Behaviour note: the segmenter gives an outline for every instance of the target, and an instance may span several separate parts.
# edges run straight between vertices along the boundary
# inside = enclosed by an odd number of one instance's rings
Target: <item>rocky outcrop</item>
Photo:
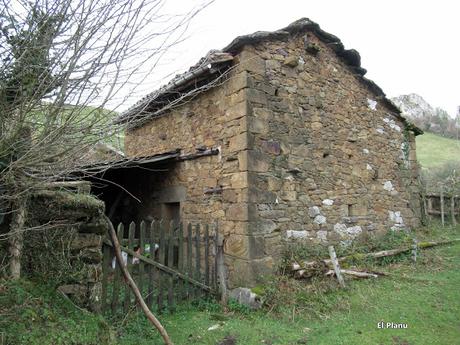
[[[411,120],[417,126],[426,131],[453,138],[457,138],[458,134],[458,130],[460,127],[460,122],[452,117],[443,109],[430,105],[424,98],[417,94],[412,93],[412,94],[398,96],[391,99],[400,109],[403,116]]]

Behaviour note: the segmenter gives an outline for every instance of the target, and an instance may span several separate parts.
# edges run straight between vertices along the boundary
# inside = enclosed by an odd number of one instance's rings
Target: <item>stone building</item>
[[[180,156],[195,158],[172,161],[139,189],[149,192],[144,202],[142,218],[159,210],[187,221],[219,221],[219,231],[225,235],[225,250],[230,286],[250,285],[258,276],[274,270],[286,241],[306,241],[312,243],[332,241],[349,241],[366,232],[380,232],[414,227],[419,224],[420,200],[417,181],[418,171],[415,152],[415,135],[422,133],[402,117],[399,110],[376,84],[364,77],[366,70],[360,66],[360,56],[356,50],[346,50],[338,38],[321,30],[317,24],[307,19],[300,19],[283,29],[273,32],[259,32],[237,38],[222,50],[211,52],[187,72],[176,77],[164,87],[146,96],[120,117],[118,121],[127,123],[125,149],[127,157],[143,157],[179,151]]]

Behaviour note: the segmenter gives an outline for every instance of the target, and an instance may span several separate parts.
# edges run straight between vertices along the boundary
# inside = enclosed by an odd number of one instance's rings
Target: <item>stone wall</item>
[[[54,285],[59,290],[70,297],[76,304],[94,311],[99,311],[100,307],[102,272],[102,240],[107,231],[107,225],[103,219],[104,209],[104,203],[87,194],[83,194],[54,190],[36,192],[31,199],[28,206],[28,221],[27,226],[35,229],[25,233],[22,263],[24,274],[34,277]]]
[[[158,213],[158,209],[163,203],[180,202],[181,220],[188,221],[218,222],[220,231],[225,237],[225,250],[230,286],[239,284],[239,280],[245,281],[253,275],[250,269],[251,253],[248,244],[248,181],[246,151],[248,134],[246,89],[248,80],[246,72],[236,68],[230,72],[224,84],[199,95],[161,117],[153,119],[141,127],[128,131],[125,140],[126,154],[131,157],[151,155],[181,148],[183,154],[194,153],[198,147],[211,147],[220,149],[220,154],[177,163],[164,173],[158,172],[145,187],[152,197],[141,208],[142,217],[148,218]],[[206,193],[209,189],[221,189],[221,193]]]
[[[161,117],[151,120],[141,127],[127,132],[125,147],[128,156],[146,156],[180,148],[183,153],[191,153],[201,146],[220,148],[220,155],[179,163],[164,174],[158,174],[151,186],[152,201],[143,211],[147,215],[163,202],[180,202],[182,220],[217,220],[225,237],[224,248],[231,286],[253,283],[259,276],[273,271],[286,241],[302,239],[315,243],[330,241],[349,241],[362,233],[417,226],[418,190],[416,183],[418,168],[416,163],[414,134],[404,128],[404,122],[372,93],[327,46],[309,33],[307,50],[304,36],[293,37],[288,42],[268,41],[245,47],[236,57],[227,82],[198,96]],[[207,194],[206,190],[220,187],[223,193]]]
[[[254,221],[250,226],[261,245],[264,254],[276,257],[280,254],[282,241],[303,239],[315,243],[334,241],[348,242],[365,232],[379,232],[417,226],[419,222],[420,199],[417,182],[418,170],[416,159],[414,134],[406,128],[401,118],[373,94],[334,53],[332,49],[311,34],[292,37],[289,42],[269,41],[245,49],[244,56],[259,68],[248,71],[254,87],[247,91],[252,113],[248,116],[250,143],[248,154],[252,161],[249,199],[254,201]]]

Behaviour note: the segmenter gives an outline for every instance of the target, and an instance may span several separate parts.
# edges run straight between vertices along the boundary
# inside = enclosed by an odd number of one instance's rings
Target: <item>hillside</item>
[[[460,141],[453,139],[447,138],[431,133],[426,132],[423,135],[417,136],[416,141],[417,158],[423,168],[431,168],[438,167],[448,162],[460,162]]]

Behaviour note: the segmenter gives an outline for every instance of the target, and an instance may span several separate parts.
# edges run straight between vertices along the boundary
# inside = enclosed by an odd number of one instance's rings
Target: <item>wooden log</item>
[[[339,283],[342,288],[346,288],[345,283],[341,274],[340,267],[337,258],[335,250],[333,246],[331,245],[332,246],[328,246],[328,249],[331,260],[335,273],[337,279]]]
[[[133,291],[137,301],[147,318],[150,322],[159,332],[162,337],[165,344],[168,345],[173,345],[172,341],[171,341],[167,332],[145,303],[139,290],[131,276],[129,272],[123,264],[123,260],[122,256],[119,242],[113,226],[109,218],[105,217],[106,220],[109,226],[110,235],[115,252],[117,261],[127,282]]]
[[[360,278],[377,278],[378,276],[377,274],[373,273],[364,272],[345,269],[340,269],[340,273],[349,275]],[[325,275],[331,275],[336,274],[334,270],[328,270]]]
[[[380,258],[389,256],[393,256],[398,254],[412,250],[412,246],[411,246],[389,250],[385,250],[373,253],[357,254],[347,256],[338,258],[338,262],[341,262],[352,259],[358,255],[363,259],[368,258]],[[296,262],[291,263],[290,266],[293,272],[300,270],[307,270],[317,266],[318,264],[322,264],[332,268],[332,263],[331,259],[322,259],[317,261],[306,261],[298,263]],[[439,241],[434,241],[418,242],[417,246],[419,250],[429,248],[440,245],[448,244],[460,241],[460,239],[451,239],[453,240]]]

